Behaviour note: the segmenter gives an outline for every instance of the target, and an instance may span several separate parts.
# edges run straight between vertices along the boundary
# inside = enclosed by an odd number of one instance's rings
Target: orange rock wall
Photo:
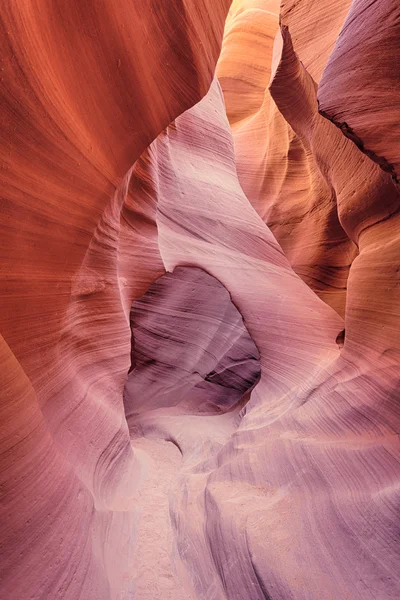
[[[2,395],[1,412],[1,487],[4,493],[1,511],[1,595],[8,598],[60,598],[94,600],[131,597],[133,592],[132,559],[135,519],[133,496],[140,477],[139,462],[131,447],[121,398],[130,356],[129,308],[133,300],[163,271],[156,244],[142,227],[139,233],[131,223],[143,203],[130,180],[141,164],[133,166],[147,145],[179,114],[198,101],[208,90],[218,58],[228,0],[176,1],[61,2],[7,1],[0,7],[1,47],[1,203],[2,233],[0,242],[1,270]]]

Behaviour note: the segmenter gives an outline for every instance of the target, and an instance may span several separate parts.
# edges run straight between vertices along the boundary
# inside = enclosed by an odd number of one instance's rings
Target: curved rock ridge
[[[398,91],[400,83],[400,70],[398,58],[400,50],[400,25],[398,4],[392,0],[373,1],[367,0],[353,0],[345,24],[324,72],[318,94],[321,113],[335,123],[353,142],[385,171],[389,173],[398,185],[400,177],[400,101]]]
[[[134,302],[131,310],[132,344],[132,369],[125,385],[124,398],[125,412],[131,432],[140,429],[140,414],[164,408],[180,407],[174,414],[194,413],[211,414],[232,410],[244,395],[258,380],[260,372],[259,353],[227,291],[217,280],[201,269],[188,267],[176,267],[172,273],[167,273],[150,286],[144,296]]]
[[[60,2],[16,0],[0,8],[2,60],[0,66],[2,199],[0,353],[2,359],[0,419],[0,597],[22,600],[290,600],[396,600],[400,597],[398,504],[400,484],[400,307],[398,151],[396,109],[398,7],[394,0],[338,0],[233,0],[228,15],[220,59],[215,72],[229,0],[137,0]]]
[[[353,0],[337,0],[332,7],[326,1],[311,0],[281,0],[280,18],[281,24],[289,28],[296,52],[303,65],[318,85],[321,80],[324,70],[337,41]]]
[[[290,88],[296,75],[283,75],[281,67],[273,92],[270,84],[277,76],[276,70],[280,62],[282,41],[278,28],[279,2],[249,0],[236,4],[236,15],[227,22],[222,51],[217,67],[217,74],[223,90],[234,138],[237,169],[240,182],[249,200],[277,238],[296,273],[326,302],[343,317],[345,312],[346,284],[350,265],[357,253],[356,247],[346,234],[338,218],[337,201],[338,189],[326,169],[336,162],[331,159],[336,147],[320,126],[320,135],[313,139],[312,118],[307,129],[298,130],[297,122],[305,119],[303,113],[312,111],[316,115],[318,108],[315,100],[316,86],[346,15],[346,1],[335,5],[335,10],[327,11],[323,3],[283,1],[280,18],[283,26],[289,27],[303,66],[307,66],[315,82],[295,98]],[[242,94],[242,80],[247,81],[249,65],[253,78],[253,87],[259,91],[260,102],[255,106],[251,89]],[[240,120],[231,117],[231,113],[237,103],[250,107],[252,112]],[[342,160],[340,167],[344,181],[351,178],[351,165]],[[262,58],[262,68],[254,69],[254,54]],[[268,45],[261,54],[259,39],[268,40]],[[285,114],[283,104],[290,104],[292,115]],[[241,60],[234,62],[235,56],[240,53]],[[277,85],[281,88],[279,99],[276,91]],[[252,37],[245,35],[248,29],[252,31]]]
[[[227,116],[233,128],[237,127],[257,113],[263,104],[265,92],[270,77],[272,49],[278,25],[279,0],[234,0],[231,6],[226,23],[222,48],[217,67],[217,75],[224,91]]]
[[[151,207],[145,183],[137,190],[131,173],[145,173],[147,165],[137,161],[145,148],[173,118],[201,99],[210,86],[220,46],[229,0],[107,1],[40,2],[20,0],[4,3],[0,9],[1,51],[0,80],[1,116],[1,285],[0,314],[2,339],[1,468],[1,570],[0,596],[22,600],[110,600],[131,598],[134,591],[132,564],[137,515],[134,495],[143,470],[143,455],[132,450],[123,407],[122,393],[129,364],[130,339],[129,310],[135,296],[141,296],[153,280],[165,272],[154,235]]]
[[[316,115],[315,128],[326,126],[342,145],[344,158],[358,153],[357,168],[369,165],[370,207],[355,202],[346,220],[346,231],[359,243],[360,253],[350,268],[344,343],[336,344],[343,335],[343,320],[295,275],[274,237],[247,201],[237,179],[233,146],[220,89],[216,81],[207,96],[160,135],[150,149],[157,181],[157,220],[160,254],[169,272],[180,265],[196,265],[218,279],[228,290],[260,352],[261,379],[225,440],[218,421],[200,424],[199,417],[180,419],[153,418],[151,434],[172,440],[179,436],[183,459],[169,503],[179,555],[188,569],[196,598],[238,599],[247,598],[396,598],[400,592],[400,579],[396,572],[400,550],[396,540],[400,447],[397,434],[400,416],[398,409],[399,363],[396,267],[392,252],[397,246],[397,216],[375,223],[380,209],[378,198],[388,191],[396,199],[396,190],[391,179],[327,121]],[[314,84],[294,53],[289,34],[283,29],[283,51],[271,92],[279,96],[279,78],[296,72],[294,97]],[[295,127],[307,127],[308,113]],[[386,227],[381,244],[379,230]],[[367,270],[368,263],[380,267]]]

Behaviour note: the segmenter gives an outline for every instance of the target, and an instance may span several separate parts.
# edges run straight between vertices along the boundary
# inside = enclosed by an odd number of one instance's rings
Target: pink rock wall
[[[2,389],[0,446],[1,460],[1,597],[20,600],[60,598],[90,600],[131,598],[135,588],[132,574],[136,513],[133,495],[140,477],[140,460],[131,447],[123,407],[122,393],[129,364],[130,344],[129,309],[135,294],[140,295],[163,270],[147,209],[140,209],[140,192],[137,196],[130,176],[141,168],[140,154],[170,121],[205,95],[214,72],[229,2],[225,0],[156,3],[152,1],[63,2],[19,0],[4,3],[0,9],[1,35],[1,145],[1,277]],[[137,214],[148,228],[137,231]]]
[[[158,224],[160,253],[169,271],[179,264],[200,265],[227,287],[260,351],[262,376],[229,439],[210,448],[188,428],[185,435],[182,421],[152,422],[166,438],[179,432],[185,443],[184,464],[170,508],[173,512],[179,552],[190,571],[197,598],[235,598],[358,598],[397,597],[400,581],[394,574],[400,548],[394,539],[399,447],[397,434],[399,363],[387,317],[375,310],[368,313],[360,301],[374,280],[375,289],[393,279],[393,271],[384,271],[384,256],[377,274],[362,267],[371,257],[371,249],[360,243],[360,254],[350,269],[344,346],[336,343],[344,326],[343,320],[294,274],[273,236],[252,209],[238,183],[231,139],[219,88],[216,82],[207,97],[175,122],[151,147],[158,169]],[[383,189],[397,193],[389,176],[372,163],[369,168],[372,195]],[[286,29],[280,73],[284,77],[286,56],[292,66],[298,69]],[[362,165],[367,159],[349,140],[342,139]],[[379,339],[367,341],[370,313]],[[208,131],[209,147],[204,150],[204,131]],[[358,233],[346,222],[349,232],[359,241]],[[358,210],[360,225],[366,216]],[[341,134],[326,121],[333,134]],[[219,165],[214,148],[218,144]]]
[[[178,600],[397,599],[400,595],[398,525],[400,386],[399,188],[397,180],[396,95],[400,75],[395,58],[400,31],[396,2],[360,0],[338,2],[234,0],[227,18],[221,56],[210,88],[230,2],[213,0],[38,3],[16,1],[2,6],[1,123],[1,270],[2,394],[0,421],[0,592],[6,598],[87,600],[173,598]],[[217,311],[226,300],[259,351],[261,378],[249,395],[224,397],[224,410],[210,409],[209,398],[185,385],[182,397],[159,372],[140,389],[133,370],[127,379],[131,353],[130,308],[160,276],[185,266],[215,278],[217,291],[206,297],[207,306]],[[196,319],[181,339],[185,365],[188,342],[203,348],[208,334]],[[143,323],[157,332],[168,323],[163,302],[150,305],[161,317]],[[176,361],[177,351],[166,334],[166,357]],[[213,357],[222,340],[223,329],[214,333]],[[174,288],[182,307],[191,295]]]
[[[179,266],[171,273],[167,273],[150,286],[145,295],[133,303],[130,320],[132,333],[131,369],[125,385],[124,396],[125,415],[131,432],[143,431],[141,415],[149,413],[154,417],[171,409],[173,414],[188,413],[214,414],[233,410],[245,394],[258,381],[260,373],[259,353],[227,291],[220,282],[201,269]]]

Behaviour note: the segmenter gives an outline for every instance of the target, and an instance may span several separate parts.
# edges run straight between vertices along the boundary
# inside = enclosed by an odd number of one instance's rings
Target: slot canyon
[[[0,597],[5,600],[400,600],[400,4],[392,0],[3,0],[0,7],[1,334],[0,471]]]

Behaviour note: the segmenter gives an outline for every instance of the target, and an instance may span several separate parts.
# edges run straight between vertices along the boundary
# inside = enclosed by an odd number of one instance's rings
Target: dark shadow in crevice
[[[232,301],[228,290],[216,279],[200,268],[180,266],[171,273],[167,273],[152,284],[144,295],[133,303],[130,316],[132,335],[131,366],[124,389],[124,405],[128,425],[132,428],[141,415],[151,411],[173,409],[173,415],[185,414],[208,415],[226,413],[244,405],[249,396],[248,391],[254,388],[260,377],[260,354],[247,329],[240,313]]]

